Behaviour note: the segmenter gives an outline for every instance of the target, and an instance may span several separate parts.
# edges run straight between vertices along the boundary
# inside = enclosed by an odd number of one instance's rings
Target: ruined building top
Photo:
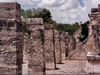
[[[91,21],[92,20],[99,20],[100,18],[100,4],[98,4],[98,8],[93,8],[91,9],[91,13],[89,14],[88,15]]]
[[[41,18],[26,18],[26,24],[30,25],[34,24],[35,25],[43,25],[43,19]]]
[[[0,20],[14,20],[21,21],[21,17],[20,19],[21,16],[20,11],[20,4],[19,4],[16,2],[0,2]]]
[[[44,27],[45,30],[53,29],[53,25],[50,24],[45,26]]]

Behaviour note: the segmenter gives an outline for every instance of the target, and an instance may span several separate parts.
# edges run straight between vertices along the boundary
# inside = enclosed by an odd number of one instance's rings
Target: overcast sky
[[[9,2],[19,2],[17,3],[21,4],[21,8],[25,9],[32,8],[39,8],[37,7],[45,8],[49,9],[52,15],[52,19],[56,21],[58,23],[71,23],[83,21],[83,22],[89,20],[88,16],[88,12],[89,13],[91,12],[91,8],[95,8],[99,6],[98,5],[100,2],[100,0],[9,0]],[[0,0],[0,2],[8,2],[8,0]]]

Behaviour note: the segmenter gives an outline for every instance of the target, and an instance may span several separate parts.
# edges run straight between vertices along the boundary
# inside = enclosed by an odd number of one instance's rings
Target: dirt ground
[[[46,74],[48,75],[48,74],[52,75],[50,74],[55,75],[66,75],[71,74],[75,75],[80,74],[86,74],[86,62],[88,61],[77,61],[69,60],[65,60],[67,61],[63,61],[63,64],[56,64],[57,68],[56,70],[46,70]]]

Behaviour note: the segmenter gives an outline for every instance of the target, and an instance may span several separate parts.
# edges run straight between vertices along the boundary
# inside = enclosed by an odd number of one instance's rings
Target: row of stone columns
[[[22,25],[20,11],[20,6],[18,3],[14,2],[11,2],[7,3],[0,3],[0,10],[3,12],[0,12],[0,74],[16,74],[21,75],[23,71],[23,74],[41,74],[45,75],[46,71],[46,69],[54,69],[58,68],[56,66],[57,63],[62,63],[63,57],[65,57],[66,52],[65,49],[67,45],[65,45],[65,33],[63,32],[58,31],[54,29],[53,30],[53,25],[49,25],[45,26],[43,24],[43,19],[39,18],[28,18],[24,21],[26,21],[27,29],[27,34],[23,35],[22,30]],[[22,64],[23,62],[23,66]]]
[[[28,55],[28,74],[45,74],[47,69],[54,69],[58,68],[56,66],[57,63],[62,63],[62,58],[63,56],[61,55],[65,54],[65,39],[64,35],[65,37],[64,33],[61,32],[54,29],[53,26],[54,25],[50,25],[44,26],[43,23],[43,19],[41,18],[28,18],[26,19],[27,29],[27,39],[24,38],[25,41],[26,39],[26,42],[24,42],[26,46],[25,45],[26,49],[25,47],[26,54]]]

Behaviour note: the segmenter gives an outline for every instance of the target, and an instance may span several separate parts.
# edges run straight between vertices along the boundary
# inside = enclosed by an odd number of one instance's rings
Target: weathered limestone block
[[[59,32],[60,31],[54,30],[54,36],[55,48],[55,53],[56,59],[56,63],[61,63],[62,58],[61,57],[61,45]]]
[[[23,50],[22,52],[23,46],[23,39],[22,30],[22,26],[20,18],[19,19],[19,21],[17,20],[18,18],[14,16],[18,16],[20,17],[20,6],[19,4],[14,2],[12,3],[6,3],[2,2],[4,3],[0,3],[0,12],[1,10],[0,15],[0,74],[16,74],[21,75],[22,73],[22,68],[23,54]],[[10,13],[11,12],[10,9],[13,9],[15,12]],[[16,12],[17,10],[19,12]],[[9,16],[8,14],[9,13]]]
[[[61,59],[62,57],[61,61],[62,63],[62,60],[65,60],[65,32],[61,32],[59,33],[60,35],[60,42],[61,46],[60,44],[61,48]]]
[[[77,60],[87,60],[87,56],[86,58],[88,52],[93,52],[94,54],[95,50],[94,38],[93,34],[92,36],[90,36],[82,43],[77,46],[74,51],[71,52],[68,57],[70,58],[68,59]]]
[[[68,32],[65,32],[65,56],[68,57],[69,53],[69,45],[68,47],[69,43],[70,39],[69,41],[70,35],[69,37]]]
[[[95,52],[98,54],[100,54],[100,23],[98,23],[95,25],[96,27],[94,30],[94,35],[95,37],[94,36],[95,42],[95,48],[96,48]]]
[[[86,64],[86,73],[89,74],[100,74],[100,61],[88,61]]]
[[[1,10],[0,15],[0,20],[3,20],[1,19],[6,20],[10,20],[14,19],[15,20],[16,18],[17,22],[20,21],[21,21],[20,15],[21,17],[20,10],[20,5],[18,3],[14,2],[1,2],[0,5],[0,12]]]
[[[52,25],[47,25],[49,26],[45,26],[44,30],[45,28],[44,33],[44,48],[45,60],[45,64],[47,69],[55,69],[55,58],[54,51],[55,53],[54,48],[54,41],[53,34],[54,36],[53,29]]]
[[[44,71],[44,60],[43,53],[44,55],[43,51],[44,47],[43,46],[44,41],[43,43],[44,39],[43,41],[44,36],[43,38],[43,33],[44,27],[42,26],[43,22],[43,19],[41,18],[36,18],[38,19],[34,18],[28,18],[30,19],[26,19],[27,28],[28,38],[27,40],[26,49],[28,53],[28,73],[29,75],[33,74],[37,75],[38,74],[42,74],[43,75]],[[35,23],[36,22],[38,23]]]
[[[4,68],[0,68],[0,71],[4,69],[6,69],[4,70],[8,69],[10,70],[0,72],[2,74],[21,74],[22,60],[23,62],[22,58],[23,60],[23,54],[22,50],[23,46],[23,40],[22,29],[22,25],[16,22],[16,21],[13,23],[9,21],[14,27],[10,26],[8,22],[6,21],[5,20],[6,23],[5,24],[1,22],[1,24],[0,22],[1,26],[0,27],[3,29],[1,30],[0,34],[2,35],[0,39],[0,55],[1,57],[0,58],[2,59],[0,64],[4,65],[3,64],[6,66],[1,66]],[[16,28],[14,30],[11,28]],[[15,33],[14,35],[12,32],[12,31]],[[2,28],[1,25],[2,26],[3,24],[3,27]],[[21,27],[21,29],[18,28]],[[8,29],[9,26],[9,31]],[[9,66],[11,67],[8,67]]]
[[[91,14],[92,13],[98,12],[98,8],[92,8],[91,10]]]
[[[76,41],[74,37],[72,35],[70,38],[70,51],[73,50],[75,50],[76,46]]]
[[[87,54],[87,60],[90,61],[100,61],[100,56],[98,54],[89,52]]]
[[[26,47],[27,49],[28,36],[28,34],[26,33],[24,33],[24,39],[23,52],[23,59],[22,70],[22,74],[24,75],[28,75],[28,53]]]
[[[69,33],[65,33],[65,44],[66,48],[65,46],[66,50],[65,53],[66,51],[66,57],[70,56],[71,53],[75,50],[76,46],[76,41],[74,37],[69,35],[67,34]],[[67,57],[66,59],[68,59]]]
[[[34,18],[34,20],[33,20],[29,18],[26,19],[27,24],[31,24],[38,25],[43,25],[43,20],[42,19]]]

